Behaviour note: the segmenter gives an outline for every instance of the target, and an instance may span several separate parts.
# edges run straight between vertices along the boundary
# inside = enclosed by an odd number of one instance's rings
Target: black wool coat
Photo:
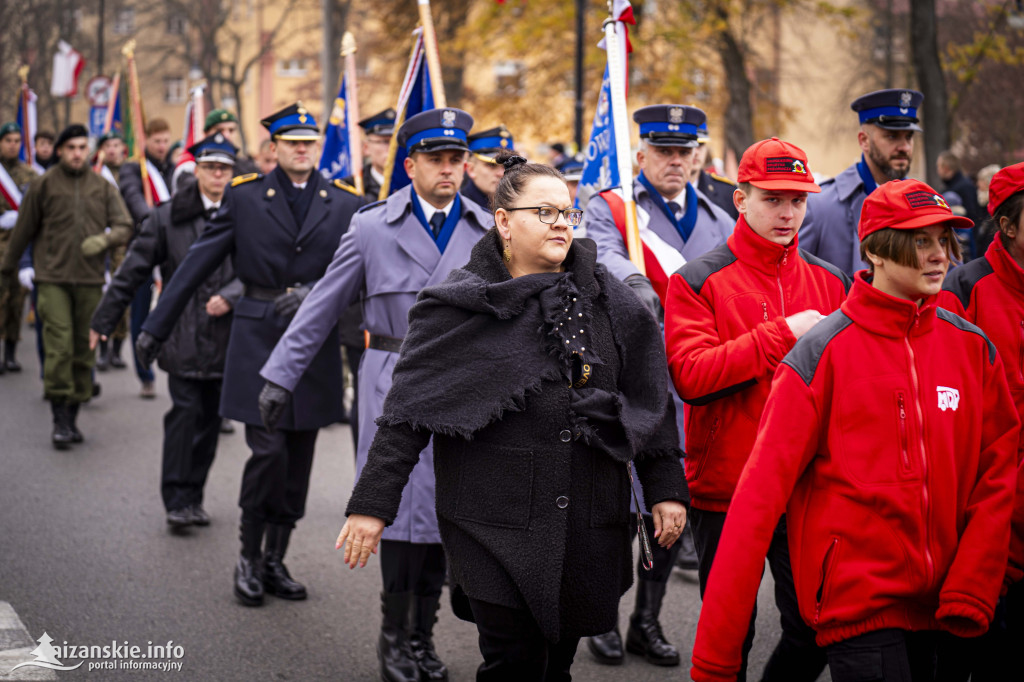
[[[193,243],[207,228],[208,223],[197,183],[192,182],[145,218],[93,316],[91,328],[105,335],[111,335],[139,287],[148,283],[153,268],[159,265],[164,283],[168,284]],[[236,276],[229,257],[205,280],[195,289],[158,356],[158,365],[170,374],[189,379],[205,380],[222,378],[232,322],[232,312],[216,318],[206,314],[206,303],[214,295],[223,296],[234,308],[242,294],[243,286]]]
[[[237,179],[226,189],[222,205],[202,235],[195,241],[142,327],[159,340],[166,340],[196,290],[230,256],[237,276],[247,290],[235,306],[225,368],[220,410],[222,416],[256,426],[261,424],[257,400],[264,381],[258,373],[292,319],[278,315],[273,302],[253,289],[281,291],[299,285],[312,287],[325,271],[362,199],[313,172],[307,181],[313,183],[311,204],[302,225],[297,225],[276,172],[261,177]],[[291,404],[278,425],[282,430],[312,430],[334,423],[341,417],[341,362],[336,325],[293,392]]]
[[[454,583],[471,598],[510,607],[528,609],[549,640],[606,633],[616,625],[619,599],[632,583],[630,489],[626,463],[589,442],[585,432],[594,433],[572,409],[574,390],[564,378],[544,377],[517,399],[505,400],[501,376],[488,374],[484,366],[479,381],[482,403],[502,395],[503,408],[493,421],[467,435],[454,428],[404,421],[398,411],[389,415],[388,403],[366,465],[350,499],[347,512],[376,516],[390,523],[395,517],[403,488],[426,442],[433,436],[438,523]],[[595,284],[600,293],[590,301],[589,343],[602,361],[587,381],[586,388],[614,392],[632,368],[623,366],[614,334],[606,288],[616,287],[614,299],[639,308],[641,304],[624,285],[595,263],[596,249],[588,239],[573,243],[574,261],[571,270],[582,291]],[[655,377],[650,384],[658,387],[667,408],[656,414],[651,433],[634,460],[648,507],[666,500],[689,501],[678,448],[674,411],[664,381]],[[492,231],[479,242],[466,269],[494,283],[510,279]],[[644,336],[630,335],[648,346],[639,351],[654,360],[646,367],[664,367],[664,349],[653,319]],[[541,330],[523,328],[525,338],[506,338],[507,350],[527,356],[544,346]],[[401,386],[402,359],[395,370],[396,386]],[[416,335],[411,325],[406,344]],[[446,415],[456,424],[459,415]]]

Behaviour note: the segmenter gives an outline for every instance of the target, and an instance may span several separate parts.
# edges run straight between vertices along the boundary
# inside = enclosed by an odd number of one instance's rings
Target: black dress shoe
[[[234,593],[236,597],[243,605],[253,607],[262,605],[264,593],[263,585],[260,573],[260,561],[250,559],[244,556],[240,555],[237,562],[234,575]]]
[[[220,433],[225,434],[231,434],[235,433],[235,427],[232,421],[229,419],[224,418],[221,422],[220,429]]]
[[[191,520],[192,523],[197,526],[209,526],[211,521],[210,517],[203,507],[199,504],[195,504],[188,508]]]
[[[166,520],[168,525],[175,529],[190,526],[194,522],[190,508],[186,507],[178,509],[167,511]]]
[[[618,627],[607,633],[600,635],[589,637],[587,640],[588,647],[598,663],[605,665],[621,665],[624,660],[624,653],[622,639]]]

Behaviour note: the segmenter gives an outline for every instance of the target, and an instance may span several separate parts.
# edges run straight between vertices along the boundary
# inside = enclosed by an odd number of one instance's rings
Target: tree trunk
[[[946,86],[939,56],[935,0],[912,0],[910,21],[911,29],[912,61],[919,86],[925,97],[922,105],[926,174],[927,182],[936,189],[940,188],[941,182],[936,169],[936,161],[939,154],[950,146],[950,134]]]
[[[732,150],[737,160],[745,150],[754,142],[753,117],[751,102],[751,84],[746,71],[745,57],[740,46],[727,28],[720,31],[718,49],[728,90],[728,105],[725,112],[725,146],[723,156],[728,156],[728,151]]]

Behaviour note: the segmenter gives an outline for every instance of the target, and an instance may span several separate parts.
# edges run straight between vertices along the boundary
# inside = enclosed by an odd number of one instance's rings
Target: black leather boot
[[[661,666],[678,666],[680,661],[678,650],[665,640],[658,618],[666,588],[666,583],[639,580],[635,591],[637,595],[635,610],[630,619],[626,642],[626,650],[631,653],[644,656],[649,663]]]
[[[84,440],[84,436],[79,430],[76,423],[80,405],[79,403],[67,403],[68,418],[69,416],[68,423],[72,438],[72,443],[82,443]]]
[[[111,341],[109,359],[110,366],[116,369],[123,369],[127,366],[121,356],[121,351],[123,343],[123,339],[115,338]]]
[[[411,600],[410,625],[410,646],[413,656],[420,671],[420,679],[424,681],[437,681],[448,680],[448,672],[444,663],[438,657],[433,643],[432,636],[433,627],[437,620],[440,598],[436,597],[413,596]]]
[[[96,371],[105,372],[109,369],[109,342],[107,341],[100,340],[98,344],[98,348],[95,366]]]
[[[242,548],[234,574],[234,593],[237,599],[245,606],[262,606],[264,591],[262,577],[262,567],[261,546],[263,538],[265,525],[263,521],[243,517],[240,528],[240,533]]]
[[[266,531],[266,547],[263,557],[263,585],[265,592],[283,599],[294,600],[302,600],[307,598],[306,588],[300,583],[292,579],[283,562],[292,528],[282,525],[268,524]]]
[[[698,558],[691,530],[689,519],[687,519],[681,535],[679,539],[680,547],[675,564],[675,567],[686,570],[698,570]]]
[[[624,654],[622,638],[618,626],[613,630],[601,635],[589,637],[587,641],[588,647],[598,663],[605,665],[621,665],[624,660]]]
[[[16,353],[17,341],[5,340],[4,346],[5,356],[4,366],[7,371],[12,372],[20,372],[22,368],[20,364],[16,360]]]
[[[63,450],[69,449],[74,441],[74,437],[70,427],[70,418],[67,404],[63,401],[52,400],[51,404],[53,419],[52,443],[56,449]]]
[[[420,682],[420,670],[411,650],[407,631],[408,619],[410,611],[410,602],[414,598],[411,592],[395,593],[382,592],[381,596],[383,617],[377,649],[382,679],[386,682]]]

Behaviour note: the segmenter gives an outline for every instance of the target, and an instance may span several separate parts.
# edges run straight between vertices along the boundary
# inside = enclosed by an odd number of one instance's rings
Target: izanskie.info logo
[[[34,656],[34,660],[23,662],[13,667],[10,672],[22,667],[38,667],[62,671],[72,671],[84,666],[88,670],[132,670],[181,671],[184,648],[169,641],[162,645],[147,641],[146,646],[132,645],[126,640],[122,642],[112,641],[108,644],[100,645],[83,645],[71,644],[65,641],[61,644],[54,644],[54,640],[46,632],[36,641],[40,644],[29,653]],[[79,661],[73,665],[62,663],[60,659],[75,659]]]

